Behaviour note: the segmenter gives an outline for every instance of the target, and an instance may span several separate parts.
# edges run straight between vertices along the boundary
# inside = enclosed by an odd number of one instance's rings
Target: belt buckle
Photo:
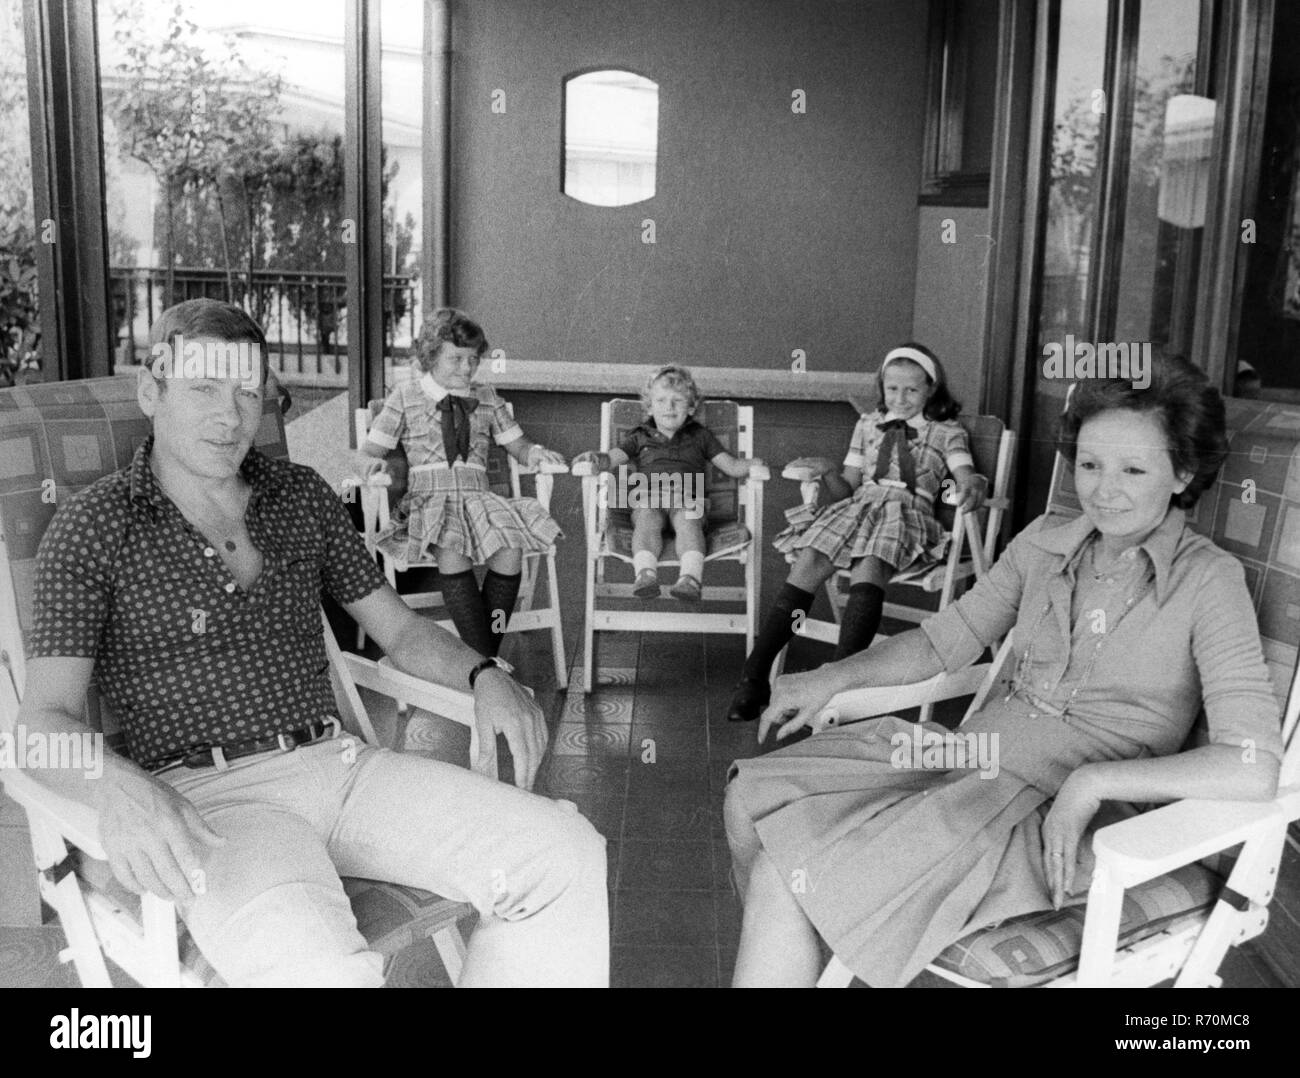
[[[281,753],[289,753],[295,750],[298,746],[296,742],[291,742],[285,733],[278,733],[276,737]]]

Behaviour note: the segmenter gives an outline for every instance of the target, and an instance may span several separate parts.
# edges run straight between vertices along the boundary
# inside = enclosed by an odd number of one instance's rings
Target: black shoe
[[[728,722],[748,722],[757,720],[770,700],[770,686],[765,682],[744,678],[738,684],[726,717]]]

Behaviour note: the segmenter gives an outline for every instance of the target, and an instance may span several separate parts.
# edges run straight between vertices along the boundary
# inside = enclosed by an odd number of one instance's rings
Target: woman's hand
[[[1059,910],[1072,889],[1080,841],[1088,825],[1100,807],[1100,799],[1091,791],[1085,766],[1071,774],[1058,790],[1052,806],[1042,824],[1043,854],[1044,871],[1055,909]]]
[[[776,734],[777,740],[785,738],[799,729],[810,724],[835,695],[836,690],[827,686],[824,668],[814,672],[784,675],[776,679],[770,703],[761,716],[758,731],[758,743],[764,742],[769,728],[781,722]]]

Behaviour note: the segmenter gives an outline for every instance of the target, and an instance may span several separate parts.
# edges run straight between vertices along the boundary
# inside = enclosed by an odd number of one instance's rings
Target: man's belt
[[[145,765],[147,771],[156,773],[178,765],[194,769],[209,767],[222,767],[231,760],[268,751],[290,752],[298,747],[318,740],[326,736],[336,737],[341,729],[338,719],[327,715],[323,720],[314,721],[300,728],[261,738],[252,738],[224,744],[205,743],[158,758]]]

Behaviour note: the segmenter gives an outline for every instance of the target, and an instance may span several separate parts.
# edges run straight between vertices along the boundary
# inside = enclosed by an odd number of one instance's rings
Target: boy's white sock
[[[635,571],[638,575],[645,570],[656,571],[658,563],[658,558],[652,553],[648,551],[635,551],[633,557],[633,566]]]
[[[702,580],[704,561],[704,553],[697,551],[687,551],[682,553],[680,557],[681,565],[681,576],[689,575],[695,577],[696,581]]]

